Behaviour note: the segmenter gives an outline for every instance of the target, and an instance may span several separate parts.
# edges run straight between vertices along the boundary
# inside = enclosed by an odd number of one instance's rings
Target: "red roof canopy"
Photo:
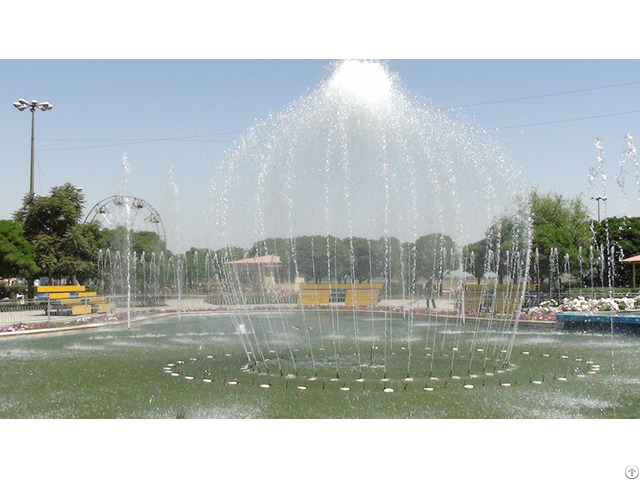
[[[234,265],[280,265],[281,261],[279,256],[273,255],[264,255],[264,256],[248,258],[234,261],[227,262],[227,264]]]
[[[622,263],[640,263],[640,255],[635,255],[637,256],[630,257],[622,260]]]

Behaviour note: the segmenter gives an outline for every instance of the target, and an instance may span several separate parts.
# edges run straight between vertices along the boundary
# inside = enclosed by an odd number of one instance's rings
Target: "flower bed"
[[[0,333],[14,332],[21,331],[26,331],[47,328],[51,328],[54,326],[50,322],[36,323],[27,323],[19,322],[19,323],[3,327],[0,327]]]
[[[535,317],[545,318],[548,317],[554,318],[556,313],[569,312],[614,312],[640,309],[640,297],[629,297],[590,299],[583,296],[579,296],[575,298],[564,298],[562,304],[552,301],[542,302],[539,306],[530,308],[527,312],[522,314],[520,318]]]
[[[53,322],[48,321],[37,323],[28,323],[22,322],[2,327],[0,327],[0,333],[19,332],[23,332],[37,330],[86,325],[97,323],[119,322],[124,320],[126,318],[123,313],[118,315],[104,315],[96,317],[87,317],[73,318],[65,321]]]

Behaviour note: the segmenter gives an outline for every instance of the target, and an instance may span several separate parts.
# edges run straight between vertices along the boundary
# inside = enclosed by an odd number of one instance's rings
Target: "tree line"
[[[505,217],[497,220],[489,227],[483,240],[459,247],[449,236],[438,233],[424,235],[409,243],[392,237],[369,239],[357,237],[349,238],[316,235],[291,238],[269,238],[258,241],[249,249],[231,247],[215,251],[193,247],[184,253],[185,285],[197,284],[197,275],[212,267],[219,273],[224,262],[269,254],[281,256],[282,266],[280,275],[285,278],[303,277],[309,282],[366,282],[377,279],[410,285],[430,277],[441,277],[448,272],[458,270],[468,272],[480,283],[487,272],[492,272],[501,282],[508,275],[509,257],[514,251],[514,218]],[[169,258],[173,255],[156,233],[149,232],[125,232],[123,227],[109,231],[96,222],[83,222],[84,195],[81,190],[68,183],[54,188],[45,196],[26,196],[11,220],[0,220],[0,278],[20,277],[32,284],[34,278],[45,277],[50,280],[65,278],[77,283],[84,283],[97,276],[100,251],[122,249],[126,238],[131,241],[131,248],[139,259],[142,253]],[[552,290],[562,275],[584,285],[601,285],[630,286],[632,269],[619,263],[622,257],[640,253],[640,218],[614,217],[597,222],[590,218],[588,210],[580,198],[565,198],[557,194],[540,194],[534,191],[531,195],[532,234],[529,280]]]

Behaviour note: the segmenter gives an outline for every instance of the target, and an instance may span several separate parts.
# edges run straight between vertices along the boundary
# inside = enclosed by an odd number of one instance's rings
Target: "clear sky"
[[[181,50],[140,47],[140,41],[128,50],[130,35],[125,24],[120,36],[114,26],[99,24],[97,33],[114,29],[109,41],[99,40],[97,50],[84,49],[78,40],[70,49],[67,42],[70,33],[58,37],[58,43],[29,46],[0,60],[0,218],[10,218],[29,188],[30,113],[17,111],[11,104],[20,98],[49,102],[54,105],[53,111],[36,112],[36,156],[35,193],[46,195],[52,187],[68,182],[84,189],[87,213],[98,201],[122,191],[122,157],[126,154],[131,166],[128,188],[131,195],[145,199],[166,219],[175,199],[170,197],[171,186],[177,184],[182,221],[181,247],[208,246],[205,232],[197,232],[205,209],[201,207],[212,202],[206,192],[232,139],[270,113],[277,112],[313,89],[331,73],[333,58],[353,57],[359,53],[369,58],[384,58],[374,54],[394,52],[375,42],[374,48],[340,48],[335,39],[312,49],[284,47],[282,33],[272,44],[274,49],[260,48],[255,41],[247,48],[213,48],[223,36],[211,34],[210,50],[183,41]],[[627,133],[640,136],[640,61],[634,59],[590,60],[588,53],[602,54],[602,50],[578,50],[581,60],[554,59],[554,52],[568,54],[572,51],[546,44],[540,55],[531,55],[537,48],[524,41],[525,49],[472,49],[474,33],[484,31],[471,29],[460,48],[400,46],[395,57],[385,61],[412,95],[432,104],[437,109],[462,109],[469,123],[488,129],[509,153],[525,179],[540,191],[580,196],[595,210],[595,204],[588,195],[609,195],[605,213],[640,215],[639,193],[632,160],[627,159],[625,202],[615,180]],[[588,170],[597,164],[596,138],[602,139],[608,178],[605,192],[599,179],[596,191],[590,191]],[[494,30],[482,37],[491,46],[499,35]],[[191,33],[183,24],[180,31],[189,39]],[[167,224],[169,246],[176,247]],[[391,31],[398,37],[404,30],[397,26]],[[423,31],[426,43],[434,34]],[[606,23],[608,17],[588,17]],[[151,38],[159,39],[157,30],[152,30]],[[504,22],[512,33],[514,27]]]

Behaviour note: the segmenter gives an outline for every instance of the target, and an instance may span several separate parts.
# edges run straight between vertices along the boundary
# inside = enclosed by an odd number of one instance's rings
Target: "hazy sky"
[[[47,194],[52,187],[68,182],[85,189],[87,213],[99,201],[122,191],[122,157],[125,153],[131,165],[128,187],[130,194],[145,199],[166,218],[179,207],[182,246],[208,246],[207,233],[197,227],[212,204],[207,192],[230,143],[257,121],[288,106],[328,77],[334,60],[361,53],[370,59],[393,53],[382,40],[375,42],[370,25],[362,27],[373,48],[355,48],[337,45],[343,32],[308,44],[295,46],[295,38],[280,31],[272,38],[259,36],[270,30],[260,26],[250,46],[220,46],[225,34],[238,38],[235,30],[218,25],[206,32],[184,26],[185,13],[180,13],[179,50],[162,49],[139,40],[130,44],[129,19],[118,17],[124,28],[107,23],[117,17],[107,12],[96,28],[97,36],[112,29],[109,39],[99,38],[96,50],[78,41],[69,47],[69,38],[76,38],[65,29],[49,43],[44,36],[0,60],[0,165],[1,218],[11,218],[29,187],[30,112],[20,112],[10,104],[21,98],[52,102],[54,110],[36,113],[36,194]],[[422,33],[426,43],[396,46],[397,56],[385,62],[410,94],[440,110],[461,110],[469,123],[487,129],[508,152],[528,183],[543,192],[556,192],[568,196],[581,195],[596,212],[589,194],[608,194],[607,213],[640,215],[640,203],[632,157],[627,157],[624,192],[615,181],[626,147],[625,134],[640,135],[640,60],[592,60],[588,53],[603,54],[602,49],[578,50],[582,60],[543,59],[572,52],[565,44],[545,44],[538,59],[519,60],[519,55],[535,59],[531,38],[514,50],[491,49],[500,34],[495,29],[469,28],[473,24],[467,17],[459,19],[467,36],[454,35],[453,49],[433,44],[434,30],[442,37],[443,27],[432,25]],[[593,191],[587,175],[598,159],[595,139],[603,139],[606,193],[599,177]],[[385,33],[417,39],[420,33],[396,25]],[[170,42],[158,35],[160,28],[147,27],[161,48]],[[381,23],[385,12],[372,10],[373,20]],[[516,27],[506,21],[501,23],[512,36]],[[593,40],[584,26],[580,38]],[[589,16],[606,24],[609,16]],[[355,29],[349,45],[359,45]],[[177,38],[173,29],[164,28],[169,38]],[[520,26],[525,36],[536,29]],[[260,23],[253,15],[247,21],[253,26]],[[196,40],[212,38],[205,47]],[[168,23],[171,14],[165,12],[161,19]],[[345,21],[340,17],[333,20],[337,27]],[[176,246],[168,231],[169,246]],[[295,33],[300,34],[300,25],[294,23]],[[390,14],[390,23],[399,14]],[[317,24],[308,33],[318,32]],[[555,38],[551,30],[545,36]]]

